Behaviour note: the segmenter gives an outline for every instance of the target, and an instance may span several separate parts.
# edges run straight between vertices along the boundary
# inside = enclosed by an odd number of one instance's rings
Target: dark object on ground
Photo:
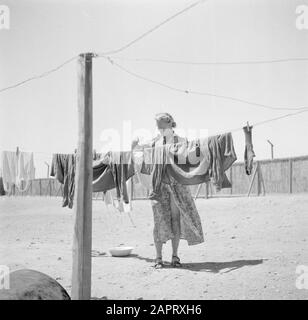
[[[37,271],[33,270],[26,269],[22,269],[10,273],[9,275],[10,289],[4,289],[0,290],[0,300],[70,300],[70,297],[64,288],[55,280],[47,275]]]

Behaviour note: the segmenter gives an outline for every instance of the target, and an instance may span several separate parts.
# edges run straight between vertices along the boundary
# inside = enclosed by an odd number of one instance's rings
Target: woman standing
[[[189,187],[181,184],[175,180],[172,176],[165,172],[168,177],[164,177],[160,187],[160,191],[157,200],[151,200],[154,219],[154,227],[153,234],[156,251],[155,268],[163,268],[162,250],[164,243],[171,239],[172,243],[172,252],[171,265],[174,267],[181,267],[180,259],[178,255],[179,239],[185,239],[190,246],[204,242],[203,232],[200,218],[190,191]],[[171,115],[167,113],[160,113],[155,116],[157,127],[160,133],[155,139],[155,146],[172,143],[186,141],[185,139],[178,136],[173,129],[176,125],[175,121]],[[132,150],[138,145],[138,139],[132,142]],[[140,147],[150,147],[145,144]],[[150,146],[154,145],[152,142]]]

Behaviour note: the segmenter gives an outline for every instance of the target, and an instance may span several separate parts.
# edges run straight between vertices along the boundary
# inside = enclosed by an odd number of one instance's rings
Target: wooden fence
[[[240,196],[244,196],[251,195],[255,196],[263,194],[280,194],[303,193],[308,192],[308,156],[303,156],[301,157],[285,158],[269,160],[263,160],[255,161],[251,175],[246,175],[244,162],[237,162],[225,173],[233,186],[230,188],[223,189],[217,193],[212,183],[203,184],[199,190],[198,186],[190,186],[191,190],[194,197],[198,192],[198,197],[217,197]],[[144,199],[147,195],[147,190],[139,185],[134,186],[134,199]],[[254,177],[254,172],[256,173]]]
[[[223,189],[219,192],[216,192],[211,182],[208,186],[208,196],[211,197],[219,196],[246,195],[260,195],[264,193],[267,194],[282,194],[303,193],[308,192],[308,156],[301,156],[303,157],[283,158],[279,159],[255,161],[252,173],[256,171],[255,178],[253,174],[248,176],[245,172],[245,165],[241,162],[237,162],[227,171],[227,175],[233,187],[227,189]],[[204,186],[203,193],[199,196],[206,196],[206,189]]]
[[[215,187],[210,183],[200,186],[190,186],[193,195],[196,195],[199,190],[198,197],[213,197],[236,196],[255,195],[260,195],[265,191],[266,194],[293,193],[301,193],[308,192],[308,156],[268,160],[254,161],[253,173],[256,172],[255,175],[246,175],[244,163],[240,162],[236,162],[226,173],[233,187],[216,192]],[[8,195],[25,196],[62,196],[63,192],[63,187],[55,178],[32,179],[26,187],[24,184],[20,190],[14,186]],[[133,186],[132,198],[136,200],[141,199],[146,199],[149,191],[141,185],[138,184]],[[102,193],[94,193],[92,199],[102,199]]]
[[[63,192],[63,185],[59,183],[56,179],[52,178],[42,178],[38,179],[31,180],[26,184],[27,183],[22,183],[21,187],[17,189],[17,186],[13,186],[9,192],[7,192],[7,195],[10,196],[14,195],[15,196],[62,196]]]

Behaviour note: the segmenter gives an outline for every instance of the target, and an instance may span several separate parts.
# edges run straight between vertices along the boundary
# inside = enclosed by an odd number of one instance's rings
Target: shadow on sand
[[[222,262],[210,262],[182,263],[181,269],[185,269],[196,272],[206,272],[219,273],[217,272],[227,273],[240,268],[247,266],[253,266],[258,265],[263,263],[264,259],[256,259],[252,260],[238,260]],[[145,261],[154,264],[155,259],[147,258],[143,257],[136,254],[129,255],[125,258],[133,258]],[[172,268],[170,262],[164,261],[165,268]]]

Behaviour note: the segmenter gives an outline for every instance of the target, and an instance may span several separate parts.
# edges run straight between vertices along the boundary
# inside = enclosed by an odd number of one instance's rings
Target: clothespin
[[[247,120],[247,131],[249,132],[250,131],[249,122]]]
[[[77,154],[77,147],[74,151],[75,154]]]
[[[16,152],[17,157],[19,154],[19,147],[17,145]]]

